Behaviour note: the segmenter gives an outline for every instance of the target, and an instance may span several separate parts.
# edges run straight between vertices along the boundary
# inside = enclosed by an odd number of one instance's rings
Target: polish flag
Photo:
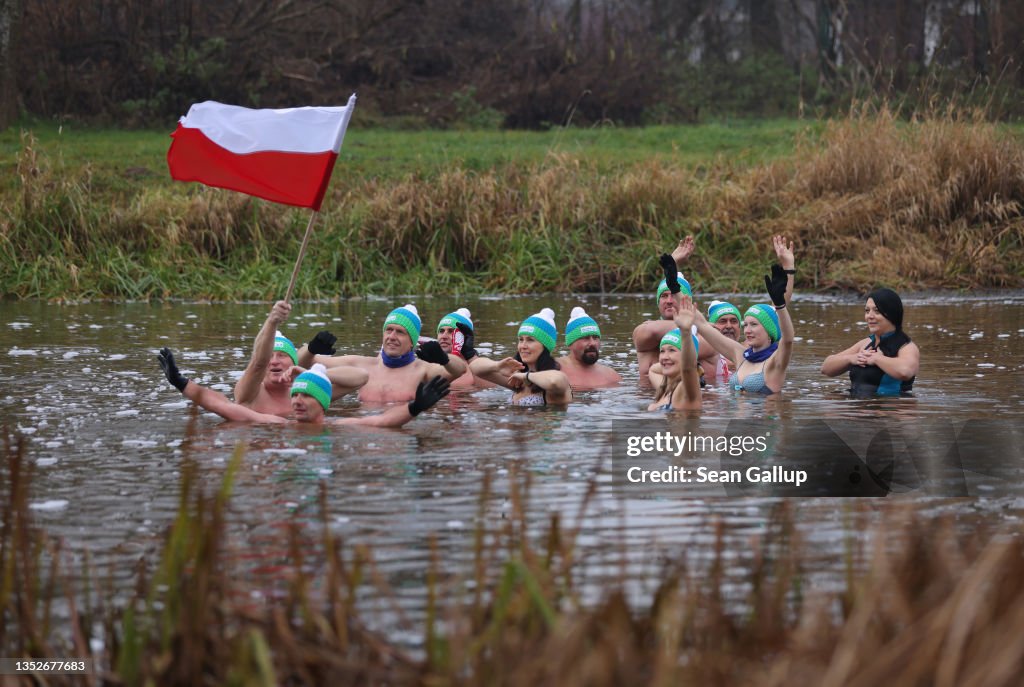
[[[209,101],[192,105],[187,115],[180,120],[167,156],[171,178],[182,181],[197,181],[207,185],[230,189],[276,202],[319,210],[356,101],[354,94],[345,107],[305,107],[285,109],[252,109]]]

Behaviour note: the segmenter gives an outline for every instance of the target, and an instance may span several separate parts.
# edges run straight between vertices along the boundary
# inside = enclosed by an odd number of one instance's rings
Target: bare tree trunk
[[[18,115],[18,90],[16,84],[16,62],[15,58],[21,7],[20,0],[0,0],[0,131],[4,130],[14,122]]]

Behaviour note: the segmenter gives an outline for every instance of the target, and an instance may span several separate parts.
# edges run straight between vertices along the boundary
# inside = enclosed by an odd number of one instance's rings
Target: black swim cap
[[[887,288],[878,288],[868,294],[867,298],[873,300],[879,312],[895,326],[896,331],[902,331],[903,313],[903,305],[900,296],[892,290]]]

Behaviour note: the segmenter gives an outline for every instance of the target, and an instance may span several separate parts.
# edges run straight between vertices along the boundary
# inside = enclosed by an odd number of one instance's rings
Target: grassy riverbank
[[[849,532],[862,532],[867,514],[884,509],[871,537],[852,536],[827,588],[812,587],[811,576],[821,571],[820,552],[801,538],[788,502],[782,501],[748,551],[725,551],[721,535],[707,570],[670,560],[652,594],[631,602],[625,578],[602,587],[597,599],[585,600],[583,562],[577,560],[577,526],[552,515],[546,527],[529,521],[529,473],[510,469],[507,518],[488,514],[492,486],[484,478],[475,530],[465,538],[473,563],[461,572],[438,560],[436,548],[424,577],[426,620],[402,635],[419,637],[414,646],[372,629],[402,616],[396,592],[377,569],[373,549],[332,534],[324,486],[319,490],[321,521],[297,520],[281,530],[280,541],[260,541],[282,561],[274,588],[254,587],[244,568],[254,551],[240,557],[229,537],[231,485],[245,458],[239,448],[225,470],[218,489],[189,458],[182,461],[179,510],[150,558],[139,559],[133,585],[112,583],[123,571],[96,572],[88,563],[70,570],[71,555],[32,521],[32,465],[22,446],[5,443],[0,473],[3,525],[0,529],[0,652],[13,659],[92,659],[91,676],[46,675],[46,684],[195,685],[199,684],[644,685],[939,684],[1016,685],[1024,668],[1024,551],[1019,535],[911,513],[895,504],[851,503]],[[728,566],[745,566],[742,582]],[[579,514],[587,513],[589,495],[580,504]]]
[[[1019,131],[949,114],[906,124],[884,110],[819,124],[785,121],[675,128],[562,130],[551,132],[452,132],[350,131],[297,285],[296,298],[401,293],[651,290],[658,279],[657,255],[687,233],[697,234],[698,250],[686,272],[699,291],[757,290],[770,259],[769,236],[783,232],[798,241],[798,289],[862,289],[879,283],[901,288],[1024,287],[1024,145]],[[274,298],[283,295],[309,214],[226,191],[170,181],[165,168],[167,133],[79,131],[43,125],[20,137],[11,130],[0,135],[0,294],[25,298]]]

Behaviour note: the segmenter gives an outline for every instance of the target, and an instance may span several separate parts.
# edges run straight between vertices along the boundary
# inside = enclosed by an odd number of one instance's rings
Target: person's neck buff
[[[762,362],[768,359],[777,350],[778,346],[777,342],[774,342],[766,348],[756,352],[753,347],[746,349],[743,354],[744,358],[748,361],[754,363]]]
[[[400,368],[410,364],[416,360],[415,352],[412,349],[402,356],[394,357],[387,355],[382,349],[380,353],[383,364],[389,368]]]

